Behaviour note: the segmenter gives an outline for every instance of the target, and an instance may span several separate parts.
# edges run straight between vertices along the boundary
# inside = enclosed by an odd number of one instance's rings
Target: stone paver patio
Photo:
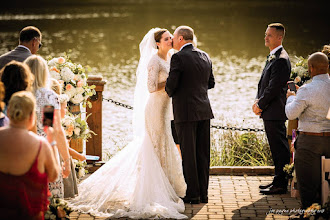
[[[268,183],[272,180],[272,176],[221,176],[211,175],[209,183],[209,203],[196,205],[186,204],[186,209],[184,213],[191,219],[249,219],[253,220],[262,219],[288,219],[290,215],[298,213],[296,212],[300,207],[300,200],[295,198],[291,198],[289,193],[282,195],[268,195],[268,196],[260,194],[258,186],[263,183]],[[85,214],[81,214],[76,212],[72,212],[69,219],[76,220],[88,220],[105,219],[107,218],[95,217]]]

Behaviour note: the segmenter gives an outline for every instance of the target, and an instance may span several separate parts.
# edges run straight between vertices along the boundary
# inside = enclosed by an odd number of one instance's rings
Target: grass
[[[270,149],[264,134],[262,133],[250,132],[228,131],[213,131],[211,139],[212,142],[211,147],[211,166],[268,166],[273,165]]]
[[[211,155],[210,166],[269,166],[273,165],[270,149],[268,144],[264,133],[252,132],[246,132],[226,130],[219,130],[215,129],[211,131]],[[110,160],[113,156],[124,148],[127,144],[127,140],[121,140],[117,141],[112,138],[113,147],[111,152],[109,151],[104,152],[104,161]]]

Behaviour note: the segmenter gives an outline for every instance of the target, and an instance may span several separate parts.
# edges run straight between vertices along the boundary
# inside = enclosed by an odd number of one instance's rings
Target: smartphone
[[[48,126],[53,127],[54,111],[54,106],[50,105],[45,105],[43,108],[43,126]]]
[[[288,82],[288,87],[290,91],[294,91],[296,94],[297,91],[295,85],[295,83],[293,82]]]

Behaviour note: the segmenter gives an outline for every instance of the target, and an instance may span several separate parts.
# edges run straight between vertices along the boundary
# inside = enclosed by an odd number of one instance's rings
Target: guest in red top
[[[0,140],[1,145],[0,150],[0,219],[44,219],[44,213],[47,209],[49,192],[48,189],[48,181],[55,181],[58,176],[60,168],[55,157],[57,154],[57,148],[55,142],[52,141],[53,132],[51,128],[47,130],[48,140],[53,143],[50,144],[43,138],[28,130],[35,125],[35,99],[32,93],[23,91],[13,94],[9,102],[7,114],[10,120],[9,127],[0,128]]]

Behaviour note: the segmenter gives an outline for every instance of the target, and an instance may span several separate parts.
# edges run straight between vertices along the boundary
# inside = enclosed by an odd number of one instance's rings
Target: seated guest
[[[8,63],[13,60],[21,62],[23,62],[25,59],[33,54],[36,54],[42,45],[41,42],[42,35],[39,29],[33,26],[27,26],[20,31],[19,40],[19,45],[13,50],[7,53],[0,56],[0,69],[6,65]]]
[[[9,125],[9,120],[7,116],[2,112],[4,108],[4,101],[3,103],[5,88],[4,90],[4,86],[2,82],[0,82],[0,127],[6,126]]]
[[[14,61],[10,61],[0,72],[1,80],[3,83],[5,87],[5,92],[4,101],[7,107],[10,98],[11,98],[12,94],[19,91],[25,91],[23,90],[31,91],[34,78],[28,66],[27,65],[20,62]],[[6,115],[6,108],[5,106],[4,112]]]
[[[321,173],[321,156],[324,155],[328,158],[330,157],[330,149],[329,145],[330,141],[330,121],[326,118],[329,110],[330,102],[330,80],[328,72],[329,66],[328,58],[325,54],[318,52],[311,55],[308,60],[308,64],[309,72],[312,78],[312,82],[301,87],[297,92],[297,94],[291,91],[287,90],[287,102],[285,108],[286,115],[291,120],[299,118],[298,130],[299,134],[296,140],[295,166],[298,184],[298,188],[301,196],[302,208],[306,209],[314,203],[321,203],[320,199]]]
[[[35,79],[33,83],[33,88],[34,94],[36,98],[36,112],[37,117],[36,121],[37,127],[37,134],[45,137],[44,127],[42,123],[42,117],[43,109],[45,105],[50,105],[54,106],[54,122],[53,126],[57,143],[58,149],[61,157],[63,161],[62,165],[63,167],[62,172],[57,181],[49,184],[49,187],[53,197],[64,198],[63,178],[67,178],[71,171],[70,164],[70,158],[65,136],[64,131],[61,124],[60,109],[60,105],[57,94],[50,89],[49,80],[49,72],[47,64],[45,60],[41,56],[33,55],[29,57],[23,62],[29,66],[31,71],[34,75]]]
[[[23,91],[13,94],[9,102],[8,109],[8,116],[10,120],[10,125],[4,128],[0,128],[0,138],[1,142],[0,153],[0,207],[1,219],[43,219],[44,213],[47,209],[49,192],[48,189],[48,181],[53,181],[57,178],[59,171],[59,165],[56,161],[57,149],[56,144],[53,140],[53,134],[51,129],[47,130],[49,144],[45,139],[28,130],[35,124],[35,98],[31,92]]]

